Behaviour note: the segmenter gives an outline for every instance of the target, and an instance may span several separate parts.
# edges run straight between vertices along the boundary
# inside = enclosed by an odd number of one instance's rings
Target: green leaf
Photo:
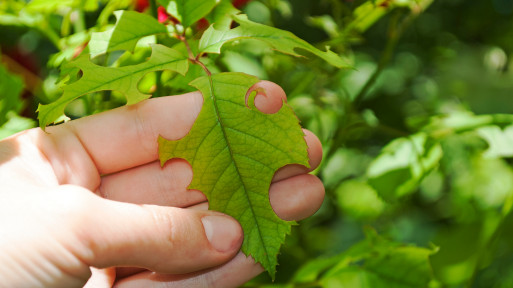
[[[119,50],[125,50],[133,52],[136,44],[142,37],[148,36],[160,33],[166,33],[167,31],[166,27],[154,18],[148,15],[132,11],[127,11],[122,10],[113,12],[117,19],[115,26],[111,29],[103,32],[93,33],[89,45],[90,53],[92,57],[108,52]]]
[[[74,0],[32,0],[34,1],[30,1],[30,3],[26,5],[26,10],[39,11],[50,12],[55,10],[61,7],[74,7],[76,1]]]
[[[233,20],[231,16],[240,13],[240,10],[236,9],[232,4],[230,0],[221,0],[221,2],[205,17],[209,22],[213,24],[216,29],[229,29],[231,24]]]
[[[92,63],[85,54],[74,61],[67,64],[67,68],[74,67],[78,68],[82,70],[83,76],[77,81],[63,88],[64,92],[61,98],[51,104],[45,105],[39,105],[38,111],[39,113],[40,127],[44,127],[58,119],[64,112],[65,107],[71,102],[79,97],[90,93],[107,90],[113,90],[121,92],[126,96],[128,105],[134,104],[150,97],[151,95],[141,93],[137,87],[138,83],[143,76],[150,72],[162,70],[171,70],[185,75],[188,68],[188,58],[176,50],[157,44],[152,46],[153,51],[151,57],[145,62],[135,65],[116,68],[99,66]]]
[[[197,21],[204,17],[213,9],[216,4],[216,0],[157,0],[161,5],[165,7],[167,12],[177,18],[185,28],[189,27]]]
[[[7,115],[8,111],[13,111],[17,113],[21,108],[22,101],[20,95],[24,88],[24,84],[22,80],[19,76],[9,73],[5,67],[0,64],[0,96],[0,116],[0,126],[4,124],[8,120]]]
[[[315,282],[321,275],[341,261],[343,260],[345,255],[341,254],[326,258],[317,258],[308,262],[295,272],[293,279],[293,283],[302,283]]]
[[[368,1],[364,3],[354,10],[354,18],[345,29],[348,30],[353,29],[360,32],[364,32],[365,31],[392,9],[391,5],[385,5],[387,0],[379,0],[378,3],[372,3]]]
[[[483,156],[488,158],[509,157],[513,157],[513,125],[502,129],[498,126],[487,126],[479,128],[475,131],[488,143],[489,147],[485,152]]]
[[[503,206],[507,199],[513,195],[513,170],[510,165],[502,159],[492,158],[486,158],[475,156],[470,159],[470,165],[459,170],[452,178],[452,197],[458,197],[467,201],[477,208],[486,209],[497,209]]]
[[[378,196],[375,190],[366,183],[355,180],[348,180],[343,183],[334,191],[337,198],[337,205],[347,214],[357,219],[371,219],[375,218],[381,214],[385,208],[385,204]]]
[[[435,281],[430,261],[430,256],[437,252],[439,248],[434,248],[430,249],[402,244],[403,243],[394,242],[377,235],[375,231],[367,231],[367,238],[351,247],[346,252],[342,253],[343,257],[338,264],[321,276],[320,282],[323,287],[335,287],[386,288],[390,287],[403,288],[414,288],[427,287]]]
[[[436,282],[431,264],[430,256],[438,252],[438,248],[434,247],[430,249],[405,244],[389,240],[379,235],[371,228],[365,229],[366,238],[350,247],[345,251],[329,258],[319,258],[308,262],[296,272],[291,282],[306,286],[312,283],[316,283],[316,287],[333,287],[386,288],[390,287],[405,288],[412,288],[429,287]]]
[[[11,110],[7,115],[7,122],[0,126],[0,140],[19,132],[28,129],[32,128],[36,126],[36,122],[32,119],[24,117],[18,115]]]
[[[425,133],[419,133],[406,138],[399,138],[393,141],[383,148],[381,153],[369,166],[367,172],[368,181],[379,194],[383,198],[388,201],[410,194],[417,188],[424,176],[437,166],[442,156],[442,150],[441,145],[437,142],[430,141]]]
[[[250,255],[266,269],[273,279],[276,271],[277,255],[293,222],[284,221],[275,214],[270,204],[268,193],[271,181],[276,170],[288,164],[295,163],[308,166],[308,154],[303,132],[291,108],[285,102],[279,112],[272,114],[264,114],[254,107],[254,93],[246,101],[246,93],[251,86],[259,81],[256,77],[240,73],[223,73],[213,75],[210,82],[208,77],[199,78],[190,84],[202,92],[204,100],[203,107],[194,125],[188,135],[178,141],[171,141],[159,138],[159,155],[162,165],[168,160],[174,158],[184,158],[191,164],[194,176],[189,188],[200,190],[207,196],[210,209],[222,212],[232,216],[240,222],[244,231],[244,239],[242,250],[246,255]]]
[[[298,54],[294,49],[301,49],[309,52],[323,59],[327,62],[336,67],[340,68],[349,66],[345,61],[336,54],[328,49],[327,51],[321,51],[310,44],[294,35],[293,33],[250,21],[246,15],[234,15],[233,18],[240,26],[229,30],[218,30],[212,25],[205,31],[200,40],[199,47],[199,52],[204,53],[220,53],[221,47],[228,42],[247,38],[260,40],[268,44],[274,49],[286,54],[298,57],[303,55]]]
[[[26,9],[33,11],[47,12],[52,12],[59,9],[79,8],[85,11],[93,11],[97,10],[98,6],[98,0],[32,0],[27,4]]]

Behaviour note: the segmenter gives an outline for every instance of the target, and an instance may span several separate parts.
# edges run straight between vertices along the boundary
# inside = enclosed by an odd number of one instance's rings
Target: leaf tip
[[[44,132],[45,130],[45,129],[48,124],[45,120],[43,116],[42,118],[41,112],[41,108],[45,105],[39,104],[38,105],[38,109],[37,107],[36,113],[38,114],[37,118],[39,121],[39,126]]]

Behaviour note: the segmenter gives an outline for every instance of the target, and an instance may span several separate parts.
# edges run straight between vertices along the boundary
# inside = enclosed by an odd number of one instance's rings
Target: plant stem
[[[192,62],[190,63],[196,64],[202,67],[202,68],[206,73],[209,78],[210,78],[212,74],[209,70],[205,65],[205,64],[200,61],[199,58],[199,57],[201,54],[197,56],[195,56],[191,49],[189,44],[185,36],[186,35],[181,35],[177,37],[185,44],[188,54],[189,58],[187,59]]]
[[[390,21],[389,29],[388,34],[388,39],[385,48],[379,61],[376,69],[369,79],[367,81],[360,91],[355,97],[353,101],[356,107],[360,105],[364,97],[367,95],[368,91],[372,88],[379,76],[390,60],[397,43],[400,36],[399,30],[397,26],[397,23],[401,15],[397,12]]]
[[[157,7],[156,0],[150,0],[149,2],[150,6],[150,10],[153,17],[154,16],[157,20],[158,18],[158,11]]]
[[[388,39],[376,69],[358,93],[353,100],[353,109],[357,111],[363,100],[378,78],[390,60],[398,42],[402,34],[411,23],[414,20],[431,5],[434,0],[421,0],[413,7],[412,7],[408,15],[401,22],[400,20],[404,14],[399,11],[393,15],[390,21],[388,32]],[[346,138],[343,134],[343,130],[347,128],[342,121],[341,121],[334,135],[340,135],[332,143],[326,157],[327,159],[344,143]],[[387,128],[380,124],[379,129]],[[400,131],[395,131],[401,133]]]
[[[163,93],[162,88],[162,83],[161,79],[162,75],[162,71],[156,71],[155,87],[156,87],[154,94],[157,97],[162,96]],[[150,10],[152,15],[155,19],[158,19],[158,11],[157,7],[156,0],[150,0],[149,2],[150,6]],[[156,43],[158,43],[158,36],[156,36]]]
[[[79,8],[75,10],[75,13],[77,13],[77,18],[75,22],[74,23],[73,22],[74,26],[75,33],[82,32],[86,30],[86,24],[85,20],[84,11],[80,8],[83,7],[85,4],[85,0],[82,0]]]
[[[43,102],[51,102],[53,99],[49,99],[42,89],[43,82],[40,77],[29,70],[7,55],[3,54],[0,60],[0,64],[6,65],[9,70],[10,71],[18,75],[21,75],[24,80],[25,88],[31,93],[38,98]]]
[[[378,66],[374,72],[354,99],[355,106],[358,107],[365,96],[372,87],[379,76],[390,60],[398,41],[405,30],[416,18],[432,4],[434,0],[421,0],[412,7],[409,14],[400,23],[399,20],[402,15],[399,13],[393,14],[389,27],[388,35],[389,37],[382,55],[378,63]]]
[[[57,49],[62,50],[62,48],[60,44],[60,36],[50,27],[49,23],[45,21],[41,23],[35,28],[48,38]]]
[[[505,220],[510,216],[510,211],[505,214],[501,215],[501,218],[497,226],[492,234],[486,242],[484,246],[478,253],[476,264],[472,272],[472,274],[468,281],[465,285],[465,288],[469,288],[473,287],[473,284],[477,275],[478,271],[481,267],[481,263],[487,259],[488,253],[492,253],[496,245],[498,240],[502,234],[505,229],[509,229],[506,226],[511,223]]]

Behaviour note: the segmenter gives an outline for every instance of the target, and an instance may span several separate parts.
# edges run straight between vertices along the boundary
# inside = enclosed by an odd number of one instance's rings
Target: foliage
[[[187,34],[187,28],[215,7],[215,1],[162,1],[170,15],[176,19],[171,28],[174,38],[181,40],[187,51],[184,55],[178,50],[159,44],[151,45],[152,53],[148,60],[138,64],[121,67],[104,67],[91,63],[88,54],[83,54],[62,67],[62,71],[81,72],[81,77],[63,86],[63,95],[56,101],[38,108],[40,123],[42,128],[64,117],[64,109],[73,101],[86,94],[99,91],[114,90],[125,95],[128,106],[151,97],[138,90],[137,83],[149,72],[165,70],[186,74],[189,62],[201,66],[207,76],[193,80],[190,85],[199,89],[204,97],[203,109],[189,135],[177,142],[159,139],[159,153],[162,164],[173,158],[184,158],[190,162],[195,173],[190,188],[199,190],[207,195],[210,208],[230,215],[239,221],[244,231],[244,241],[241,249],[246,255],[251,256],[265,268],[274,280],[277,263],[277,255],[286,235],[290,233],[291,223],[280,219],[274,212],[268,200],[269,187],[274,173],[280,168],[288,164],[301,164],[308,166],[307,148],[296,117],[289,107],[271,115],[256,112],[252,98],[246,99],[246,93],[258,80],[248,75],[240,73],[228,73],[212,74],[199,58],[204,53],[219,53],[225,43],[239,39],[255,39],[268,43],[276,50],[296,56],[293,48],[301,48],[314,54],[338,67],[343,67],[343,62],[333,51],[322,52],[291,33],[249,21],[244,15],[225,15],[225,19],[231,17],[241,26],[233,29],[216,30],[213,23],[202,35],[198,42]],[[142,37],[167,32],[168,28],[152,17],[133,12],[116,11],[117,22],[113,28],[104,32],[92,33],[88,48],[92,56],[111,51],[124,50],[131,52]],[[256,141],[255,145],[247,145],[251,140]],[[302,151],[297,154],[283,151]]]
[[[429,260],[429,256],[437,252],[437,248],[429,249],[410,246],[392,242],[377,235],[375,231],[367,228],[365,239],[355,244],[351,248],[340,254],[331,258],[314,260],[298,270],[293,278],[294,283],[309,283],[316,282],[323,287],[342,287],[346,286],[355,287],[428,287],[433,279],[433,272]]]
[[[148,45],[172,49],[187,59],[190,55],[184,43],[171,35],[182,35],[187,38],[192,52],[212,74],[223,72],[243,72],[279,83],[288,94],[288,102],[304,126],[318,135],[323,143],[324,161],[315,172],[326,185],[326,200],[318,214],[293,227],[282,248],[274,286],[299,287],[507,287],[513,286],[511,233],[513,196],[512,146],[513,112],[511,97],[512,8],[504,1],[479,1],[471,4],[461,0],[434,1],[420,0],[296,0],[253,0],[241,8],[247,20],[227,1],[159,1],[171,14],[163,25],[156,22],[156,4],[140,15],[130,10],[139,9],[132,1],[33,1],[28,6],[22,1],[8,0],[0,3],[0,43],[8,79],[21,75],[26,92],[1,96],[0,119],[9,120],[0,130],[0,138],[17,131],[8,127],[21,123],[21,127],[33,126],[35,108],[38,104],[46,105],[62,97],[59,85],[84,85],[92,68],[132,72],[138,67],[148,67],[148,71],[136,74],[138,84],[129,89],[141,97],[169,95],[194,90],[188,83],[204,74],[203,67],[188,64],[188,70],[172,71],[145,66],[152,52]],[[64,111],[70,118],[81,117],[125,104],[128,92],[109,87],[91,87],[68,99]],[[249,20],[256,33],[266,24],[268,35],[292,35],[276,29],[288,30],[301,39],[279,44],[243,37]],[[318,47],[315,53],[325,59],[339,55],[342,60],[336,68],[319,58],[291,57],[272,51],[276,49],[288,54],[312,56],[295,47]],[[154,24],[145,29],[130,29],[134,17],[143,17]],[[267,285],[271,278],[263,275],[245,285],[250,287]],[[18,84],[1,76],[0,89],[20,89]],[[9,64],[20,58],[35,62],[17,66]],[[355,69],[337,69],[352,62]],[[137,34],[131,39],[123,31]],[[97,57],[87,60],[88,53]]]
[[[23,101],[20,97],[23,90],[23,80],[18,76],[9,72],[4,66],[0,66],[0,95],[4,95],[0,99],[0,139],[2,139],[13,134],[32,127],[34,126],[35,121],[18,115],[24,105]]]

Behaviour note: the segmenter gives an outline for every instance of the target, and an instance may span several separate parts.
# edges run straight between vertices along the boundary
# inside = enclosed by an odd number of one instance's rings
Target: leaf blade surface
[[[306,142],[298,121],[290,107],[284,103],[280,111],[274,114],[265,114],[257,110],[250,98],[247,106],[245,96],[249,88],[259,80],[255,77],[240,73],[222,73],[213,75],[210,82],[208,77],[199,78],[190,84],[199,89],[204,97],[203,107],[196,121],[188,135],[178,141],[172,141],[159,138],[159,155],[162,165],[168,160],[175,158],[183,158],[191,164],[193,171],[193,180],[188,188],[202,191],[208,197],[210,209],[228,214],[240,222],[245,234],[242,250],[246,255],[250,255],[258,262],[274,277],[278,252],[293,222],[284,221],[277,216],[270,205],[268,193],[272,178],[276,170],[288,164],[294,163],[309,166]]]
[[[350,66],[341,58],[336,54],[328,49],[327,51],[322,51],[316,48],[307,42],[299,38],[290,32],[250,21],[245,14],[231,16],[240,25],[234,29],[224,30],[216,30],[212,24],[204,33],[199,43],[199,49],[200,53],[215,53],[219,54],[223,45],[231,41],[249,38],[259,40],[267,43],[275,49],[283,53],[298,57],[303,55],[298,54],[294,49],[301,49],[310,52],[336,67],[341,68]]]
[[[167,12],[177,18],[185,28],[189,27],[197,21],[206,16],[217,4],[215,0],[158,0],[158,2],[166,8]]]
[[[125,50],[133,52],[136,45],[137,41],[143,37],[161,33],[166,33],[167,31],[166,27],[160,23],[154,18],[145,14],[132,11],[119,10],[114,12],[117,20],[115,25],[113,28],[103,32],[92,33],[89,45],[90,53],[92,57],[105,53],[118,50]]]

